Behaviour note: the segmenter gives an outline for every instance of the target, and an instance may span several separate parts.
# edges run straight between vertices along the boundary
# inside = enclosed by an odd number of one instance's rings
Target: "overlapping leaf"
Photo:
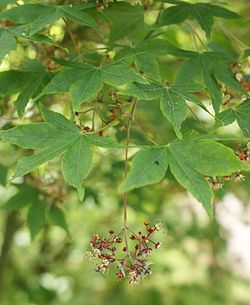
[[[239,160],[232,150],[225,146],[216,142],[208,137],[193,137],[184,138],[183,140],[176,140],[172,142],[164,148],[151,148],[139,151],[132,160],[131,169],[127,177],[120,187],[120,191],[126,191],[146,185],[158,182],[165,176],[166,171],[169,166],[172,173],[180,184],[190,192],[205,208],[209,215],[212,215],[212,204],[213,194],[204,176],[218,176],[229,175],[240,170],[250,170],[250,165],[245,162]]]
[[[0,30],[0,41],[1,45],[0,52],[0,61],[11,51],[16,49],[16,37],[26,38],[26,39],[40,43],[55,45],[61,48],[53,39],[45,35],[38,34],[38,32],[48,25],[63,17],[86,26],[94,28],[96,27],[96,23],[92,16],[83,11],[85,7],[88,8],[88,5],[67,5],[55,6],[38,3],[29,3],[22,5],[0,12],[0,20],[7,20],[15,24]]]
[[[34,123],[25,125],[21,125],[7,130],[0,130],[0,139],[14,144],[24,148],[33,149],[37,150],[35,154],[22,158],[18,161],[14,177],[23,176],[42,164],[51,160],[58,156],[64,154],[62,161],[62,167],[65,181],[78,189],[82,198],[83,191],[82,186],[82,182],[87,176],[91,167],[92,159],[92,146],[108,147],[112,148],[116,147],[120,147],[120,145],[108,138],[103,137],[99,137],[93,134],[87,134],[81,133],[79,129],[70,121],[60,114],[52,111],[41,105],[41,111],[44,122],[42,123]]]
[[[222,95],[219,83],[220,82],[224,84],[228,87],[242,94],[248,95],[242,88],[240,84],[236,79],[227,62],[227,57],[223,54],[212,52],[205,52],[203,53],[194,53],[188,60],[184,62],[179,71],[177,77],[177,83],[182,84],[191,80],[195,80],[197,76],[201,75],[203,79],[205,85],[211,97],[213,105],[214,111],[218,114],[222,100]]]
[[[175,45],[164,39],[147,39],[137,44],[133,47],[124,46],[124,48],[117,52],[115,59],[130,64],[134,63],[138,68],[142,72],[146,74],[149,78],[157,81],[161,80],[159,69],[159,64],[157,60],[157,56],[171,55],[183,58],[188,58],[194,54],[194,52],[178,48]]]
[[[202,29],[206,34],[209,39],[211,33],[212,27],[214,23],[214,17],[218,17],[226,19],[237,19],[241,17],[238,14],[227,9],[221,6],[216,5],[208,3],[198,3],[192,4],[187,2],[181,1],[172,0],[168,1],[163,1],[169,3],[176,4],[168,8],[163,11],[158,22],[158,26],[162,26],[167,25],[180,23],[184,21],[189,18],[192,18],[196,20]]]
[[[246,137],[250,138],[250,99],[247,99],[236,107],[228,109],[218,114],[215,126],[215,128],[228,125],[232,123],[236,120],[243,133]]]
[[[103,82],[112,86],[117,86],[127,84],[127,83],[136,81],[142,83],[147,83],[147,80],[123,63],[118,62],[115,63],[104,65],[100,67],[97,67],[93,65],[85,64],[75,64],[70,67],[65,69],[54,77],[52,81],[50,82],[39,96],[70,91],[72,99],[73,108],[77,110],[83,102],[89,100],[97,93],[101,90]]]
[[[185,119],[187,115],[188,111],[186,100],[193,101],[191,102],[197,103],[197,98],[190,92],[199,91],[202,87],[190,81],[189,87],[184,82],[183,85],[175,82],[172,86],[168,86],[157,82],[153,82],[149,84],[142,84],[134,83],[130,84],[124,89],[120,91],[120,94],[125,95],[129,95],[134,96],[139,99],[146,100],[151,100],[156,99],[160,97],[160,102],[161,110],[163,114],[172,124],[178,137],[181,138],[182,136],[180,131],[182,123]]]
[[[55,6],[36,3],[30,3],[22,5],[4,11],[0,13],[0,19],[8,20],[17,24],[23,24],[27,25],[26,29],[28,30],[30,35],[32,35],[38,32],[43,29],[46,25],[50,24],[59,19],[65,17],[76,22],[92,27],[96,27],[96,23],[94,19],[88,14],[82,11],[82,6],[78,7],[78,6],[69,5],[61,6]]]

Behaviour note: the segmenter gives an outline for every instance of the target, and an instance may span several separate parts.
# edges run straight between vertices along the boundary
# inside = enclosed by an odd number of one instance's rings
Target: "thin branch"
[[[132,122],[134,119],[135,110],[136,110],[137,101],[135,98],[132,103],[130,114],[128,121],[127,134],[126,140],[125,157],[125,178],[127,177],[128,173],[128,156],[129,144],[131,133],[131,126]],[[130,253],[128,245],[127,228],[127,192],[124,192],[123,199],[123,216],[124,232],[126,248],[127,255],[130,256]]]

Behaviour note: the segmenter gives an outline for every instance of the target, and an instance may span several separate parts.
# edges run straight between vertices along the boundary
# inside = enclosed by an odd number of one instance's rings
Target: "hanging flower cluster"
[[[161,244],[159,241],[154,241],[152,235],[161,229],[160,225],[158,223],[152,226],[150,226],[149,222],[144,222],[145,229],[144,233],[140,231],[136,233],[132,231],[127,227],[116,233],[111,228],[108,232],[108,236],[101,238],[98,234],[94,234],[90,243],[90,250],[87,254],[90,259],[94,260],[97,264],[96,272],[107,273],[114,263],[117,268],[116,276],[117,280],[122,280],[129,277],[129,284],[139,284],[141,280],[151,274],[150,264],[148,259],[154,249],[156,250],[160,248]]]

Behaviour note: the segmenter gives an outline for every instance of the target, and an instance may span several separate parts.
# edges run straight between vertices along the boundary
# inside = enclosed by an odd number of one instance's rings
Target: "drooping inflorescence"
[[[152,239],[154,234],[162,229],[158,223],[152,226],[150,226],[149,222],[145,221],[144,224],[145,228],[144,232],[140,231],[136,233],[129,229],[128,227],[123,229],[116,233],[114,230],[110,229],[107,237],[101,237],[97,234],[94,234],[90,242],[90,250],[87,254],[88,257],[97,263],[96,271],[104,274],[108,272],[112,265],[116,265],[117,270],[116,275],[117,280],[121,280],[128,278],[130,284],[139,284],[141,280],[151,274],[151,270],[149,258],[153,251],[159,249],[161,245],[161,243]]]

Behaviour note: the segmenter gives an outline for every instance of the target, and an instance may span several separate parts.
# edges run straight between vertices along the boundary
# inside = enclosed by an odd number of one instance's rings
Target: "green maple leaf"
[[[147,39],[137,44],[133,47],[124,46],[121,50],[116,53],[115,60],[120,60],[125,63],[130,64],[134,63],[138,68],[141,71],[146,74],[149,78],[153,80],[160,81],[161,79],[159,68],[159,64],[157,60],[157,56],[167,55],[171,55],[184,58],[188,58],[196,53],[181,49],[177,47],[168,41],[164,39]]]
[[[218,176],[229,175],[240,170],[250,170],[250,164],[239,160],[232,150],[208,137],[193,136],[178,140],[173,141],[164,148],[150,148],[139,151],[132,160],[131,169],[128,175],[121,185],[119,189],[122,192],[126,191],[146,185],[158,182],[163,179],[169,166],[172,173],[178,182],[192,194],[204,207],[210,216],[212,215],[212,205],[213,193],[204,176]]]
[[[203,79],[205,85],[211,97],[215,113],[218,113],[222,102],[222,95],[219,83],[220,82],[224,84],[235,91],[239,92],[245,95],[248,95],[243,89],[240,84],[236,79],[227,62],[227,58],[224,54],[212,52],[205,52],[203,53],[194,53],[188,60],[184,62],[177,74],[177,82],[181,84],[181,83],[193,81],[194,82],[197,77],[201,75]]]
[[[99,137],[93,134],[87,134],[83,133],[70,121],[60,114],[52,111],[41,105],[41,111],[44,122],[22,125],[6,130],[0,130],[0,140],[9,142],[24,148],[37,150],[34,154],[27,157],[23,157],[18,161],[14,177],[23,176],[44,163],[64,154],[62,160],[62,168],[65,180],[69,184],[77,188],[82,199],[83,193],[82,182],[87,176],[91,167],[92,159],[92,147],[95,146],[110,148],[120,147],[120,145],[109,138],[103,137]]]
[[[41,4],[30,3],[22,5],[6,10],[0,13],[0,19],[8,20],[17,24],[25,25],[25,28],[29,35],[32,35],[38,32],[48,25],[63,17],[64,17],[78,23],[91,27],[96,27],[96,23],[94,19],[88,14],[82,11],[82,6],[65,5],[63,6],[56,6]]]
[[[98,67],[93,65],[85,64],[73,64],[73,66],[63,69],[60,73],[56,75],[43,91],[37,98],[39,98],[43,95],[52,94],[70,91],[73,106],[74,110],[78,109],[82,103],[90,99],[100,91],[104,83],[108,84],[112,86],[118,86],[126,84],[135,81],[143,83],[148,83],[142,76],[138,74],[132,69],[125,64],[120,62],[116,62]]]
[[[202,87],[194,83],[190,83],[188,87],[187,84],[174,83],[171,87],[157,82],[153,82],[149,84],[142,84],[134,83],[130,84],[125,88],[118,93],[125,95],[130,95],[143,100],[151,100],[160,98],[160,104],[161,110],[163,114],[172,124],[178,137],[181,138],[182,136],[180,131],[182,122],[184,121],[187,115],[188,111],[186,100],[193,101],[191,102],[197,103],[197,98],[190,93],[195,91],[199,91]]]
[[[173,24],[177,24],[182,22],[189,18],[195,19],[206,34],[209,39],[211,33],[212,27],[214,23],[214,17],[218,17],[226,19],[237,19],[241,17],[238,14],[220,6],[207,3],[199,3],[193,4],[181,1],[173,1],[165,1],[176,5],[172,6],[166,9],[161,13],[159,21],[157,26],[163,26]]]

